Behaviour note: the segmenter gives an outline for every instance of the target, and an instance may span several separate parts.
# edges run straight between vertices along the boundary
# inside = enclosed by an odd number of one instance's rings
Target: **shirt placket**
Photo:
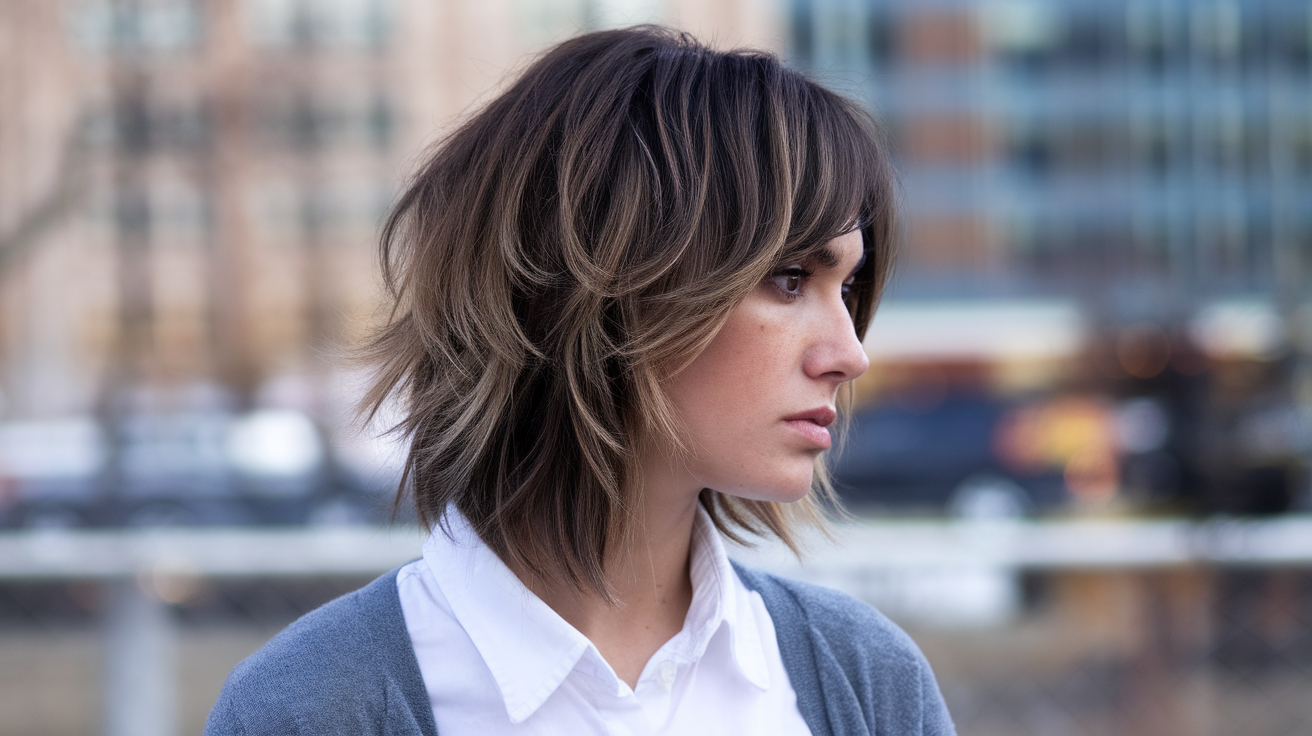
[[[673,708],[673,696],[679,672],[678,662],[671,658],[666,658],[656,663],[640,680],[635,696],[641,708],[645,721],[650,727],[653,733],[660,733],[669,724]]]
[[[634,692],[626,688],[625,692],[613,694],[608,698],[608,703],[599,709],[608,736],[654,736],[655,732],[652,728],[642,706]]]

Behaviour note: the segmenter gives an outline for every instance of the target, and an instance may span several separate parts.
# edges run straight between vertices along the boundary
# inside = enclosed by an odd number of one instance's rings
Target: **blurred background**
[[[364,374],[346,358],[384,309],[372,246],[377,225],[427,146],[543,47],[582,31],[654,20],[687,29],[718,46],[761,46],[872,108],[885,124],[901,170],[906,234],[896,277],[866,341],[873,368],[858,382],[856,419],[833,468],[855,520],[838,546],[797,565],[769,550],[742,553],[771,568],[843,588],[874,602],[913,632],[935,666],[962,734],[1312,734],[1312,0],[0,0],[0,734],[197,734],[228,669],[297,615],[418,554],[419,533],[404,523],[388,528],[399,446],[351,417]]]

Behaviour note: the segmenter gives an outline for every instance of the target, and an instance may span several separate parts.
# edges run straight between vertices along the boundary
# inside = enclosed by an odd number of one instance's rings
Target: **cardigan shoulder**
[[[836,590],[805,582],[753,571],[758,578],[756,590],[764,597],[785,597],[797,606],[785,608],[784,622],[789,626],[803,625],[812,631],[818,643],[822,643],[856,672],[868,673],[877,665],[880,670],[900,676],[918,672],[923,656],[914,641],[906,632],[871,605]],[[800,614],[800,620],[789,620]]]
[[[394,570],[359,590],[333,601],[299,619],[232,671],[206,723],[205,736],[243,736],[369,734],[396,736],[437,736],[431,708],[400,607]],[[946,735],[955,733],[930,668],[909,636],[872,607],[834,591],[734,566],[746,586],[760,594],[773,621],[781,653],[803,717],[815,736],[860,735],[895,736]]]
[[[878,734],[882,736],[912,736],[956,733],[930,665],[910,636],[874,607],[838,591],[734,565],[745,585],[761,595],[775,625],[777,639],[799,701],[817,700],[828,717],[828,723],[810,723],[813,732]]]
[[[300,618],[232,670],[206,723],[205,736],[360,733],[435,736],[432,714],[398,602],[395,569],[360,589],[324,605]]]

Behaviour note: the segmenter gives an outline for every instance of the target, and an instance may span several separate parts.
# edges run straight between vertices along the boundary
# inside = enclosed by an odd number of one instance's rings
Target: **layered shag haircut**
[[[710,342],[730,312],[754,287],[782,266],[804,260],[838,235],[860,228],[867,256],[851,290],[849,307],[857,335],[864,335],[892,262],[895,221],[894,177],[879,126],[859,105],[816,84],[763,51],[715,51],[684,34],[649,26],[584,34],[548,50],[507,89],[434,147],[387,219],[379,242],[385,282],[394,300],[390,319],[372,341],[368,355],[381,368],[363,406],[372,414],[388,399],[399,402],[404,418],[396,429],[411,440],[400,494],[412,493],[420,521],[431,529],[452,506],[512,569],[606,597],[605,555],[632,531],[639,445],[687,451],[664,386]],[[822,506],[833,494],[819,461],[812,495],[794,504],[747,500],[704,489],[699,500],[722,533],[743,542],[743,534],[775,536],[794,547],[798,523],[823,523]]]

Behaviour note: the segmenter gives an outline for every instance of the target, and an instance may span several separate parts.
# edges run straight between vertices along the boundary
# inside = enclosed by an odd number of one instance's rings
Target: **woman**
[[[823,524],[821,509],[831,496],[821,460],[844,388],[868,366],[860,343],[890,266],[894,223],[892,173],[875,124],[861,109],[758,52],[717,52],[665,29],[644,27],[585,35],[558,46],[435,149],[385,225],[381,241],[385,278],[396,300],[391,321],[371,345],[381,369],[366,406],[399,399],[411,444],[404,481],[430,534],[422,558],[306,616],[233,671],[207,725],[208,734],[544,734],[549,733],[942,734],[954,731],[929,667],[912,642],[876,611],[845,596],[737,567],[728,561],[719,536],[773,535],[793,547],[799,526]]]

